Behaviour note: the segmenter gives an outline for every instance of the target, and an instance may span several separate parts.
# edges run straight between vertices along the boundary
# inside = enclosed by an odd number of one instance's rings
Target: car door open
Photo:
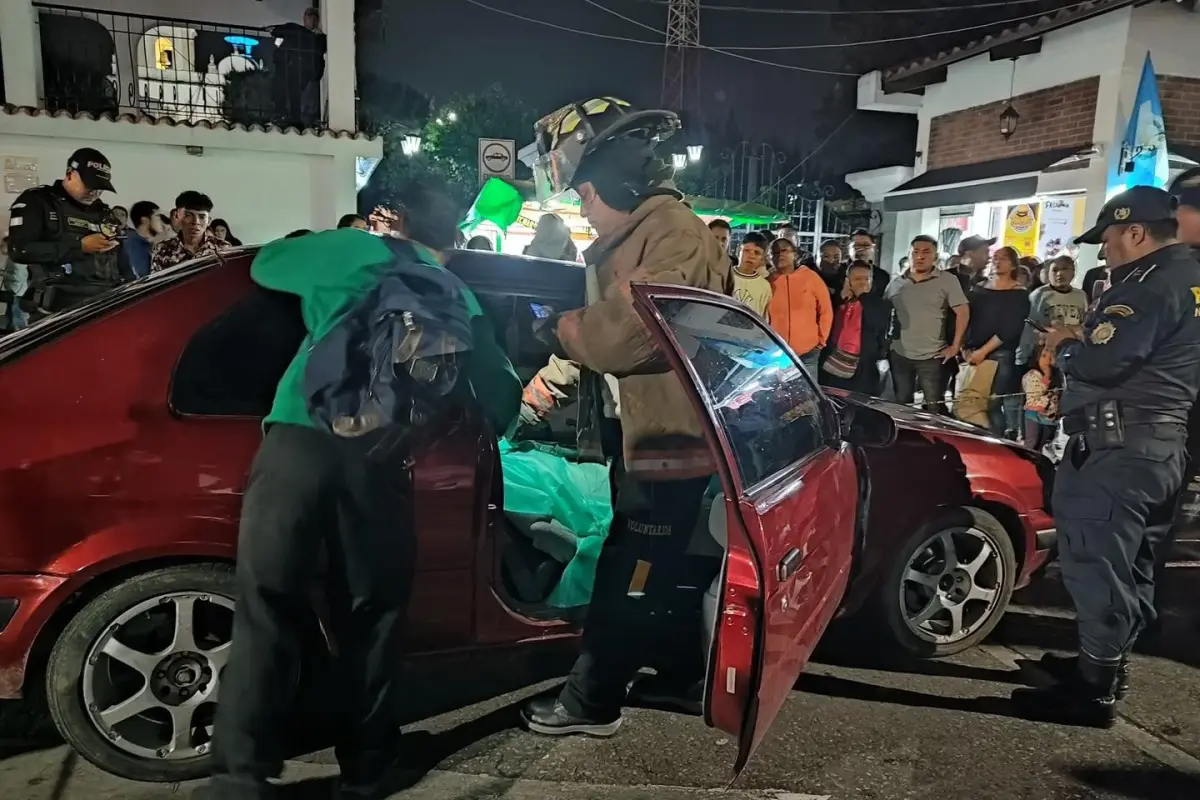
[[[854,546],[858,492],[856,469],[849,445],[841,440],[836,415],[800,362],[762,320],[731,298],[696,289],[643,284],[633,286],[634,305],[693,399],[717,461],[726,513],[712,516],[725,527],[725,562],[716,592],[715,632],[710,646],[705,711],[707,723],[739,737],[739,753],[733,770],[739,773],[773,721],[841,601],[848,580]]]

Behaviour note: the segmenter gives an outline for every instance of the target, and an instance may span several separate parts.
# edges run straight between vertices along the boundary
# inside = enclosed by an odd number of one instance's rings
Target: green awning
[[[731,201],[699,196],[687,196],[687,200],[698,215],[721,217],[729,220],[731,226],[765,226],[789,221],[788,215],[762,204]]]

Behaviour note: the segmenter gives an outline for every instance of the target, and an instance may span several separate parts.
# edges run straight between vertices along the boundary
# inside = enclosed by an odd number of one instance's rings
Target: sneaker
[[[619,712],[613,719],[589,719],[571,715],[557,698],[539,698],[529,702],[522,711],[522,717],[529,730],[540,735],[553,736],[580,734],[594,737],[605,738],[615,735],[623,721]]]
[[[1058,683],[1068,682],[1076,678],[1078,669],[1078,656],[1060,656],[1049,654],[1044,654],[1041,659],[1033,664],[1047,673]],[[1127,661],[1122,661],[1118,668],[1114,694],[1115,700],[1122,700],[1128,693],[1130,682],[1130,669]]]

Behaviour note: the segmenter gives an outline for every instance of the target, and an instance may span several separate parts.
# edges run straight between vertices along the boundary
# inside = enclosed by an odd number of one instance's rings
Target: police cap
[[[1146,186],[1135,186],[1115,196],[1104,205],[1099,214],[1095,226],[1074,240],[1075,244],[1084,244],[1097,245],[1101,244],[1104,231],[1111,226],[1141,223],[1154,223],[1173,219],[1176,202],[1172,196],[1162,189]]]
[[[107,158],[97,150],[92,148],[81,148],[73,153],[68,160],[68,168],[77,172],[86,187],[93,191],[115,191],[111,179],[111,164]]]
[[[1175,178],[1168,190],[1180,206],[1188,206],[1200,210],[1200,167],[1194,167],[1183,172]]]

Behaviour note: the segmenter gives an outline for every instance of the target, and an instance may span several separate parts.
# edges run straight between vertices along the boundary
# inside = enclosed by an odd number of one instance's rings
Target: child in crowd
[[[1087,295],[1072,285],[1076,272],[1075,263],[1069,256],[1059,255],[1045,266],[1047,284],[1031,292],[1029,319],[1045,327],[1073,327],[1082,325],[1089,302]],[[1030,359],[1039,336],[1033,326],[1027,324],[1023,332],[1021,343],[1018,349],[1016,363],[1034,368],[1037,364]]]
[[[1035,348],[1033,366],[1022,378],[1022,386],[1025,396],[1024,442],[1027,447],[1040,451],[1053,440],[1057,432],[1058,421],[1059,395],[1062,385],[1061,375],[1054,363],[1054,353],[1039,340]]]
[[[767,310],[772,298],[772,287],[769,281],[766,266],[767,239],[762,233],[752,232],[744,237],[741,245],[739,262],[733,269],[733,297],[741,302],[763,318],[767,318]]]

